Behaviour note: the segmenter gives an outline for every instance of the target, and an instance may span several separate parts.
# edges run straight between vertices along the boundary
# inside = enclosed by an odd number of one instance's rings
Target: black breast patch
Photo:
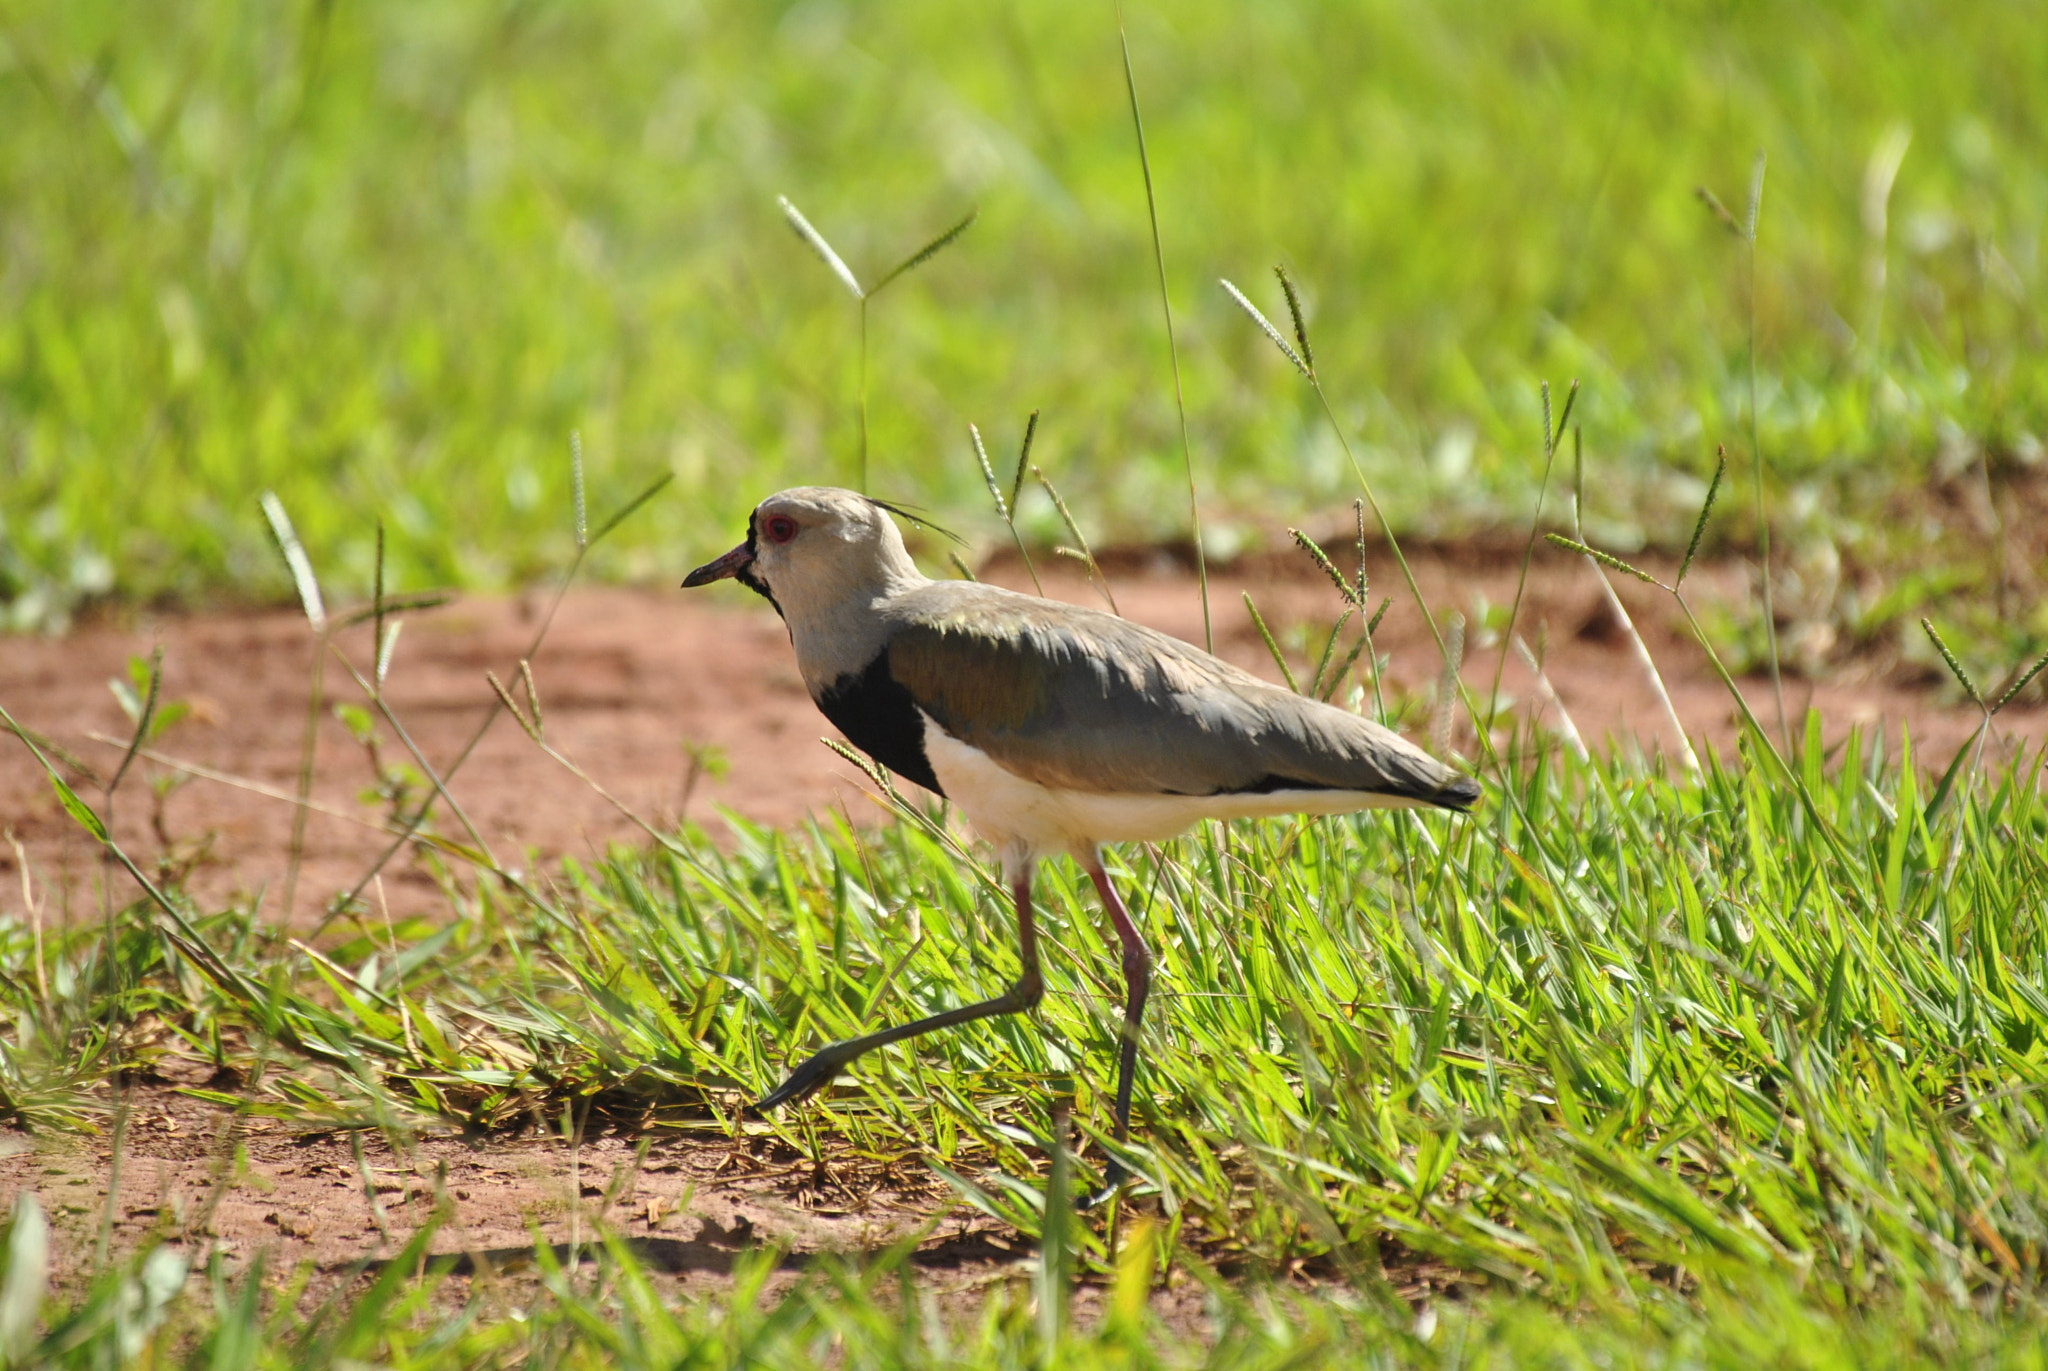
[[[886,648],[860,674],[843,674],[814,699],[823,714],[858,748],[893,772],[939,795],[944,793],[928,761],[924,746],[924,721],[910,691],[891,674]]]

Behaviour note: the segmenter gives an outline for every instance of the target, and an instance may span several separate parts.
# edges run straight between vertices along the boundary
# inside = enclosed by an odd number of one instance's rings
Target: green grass
[[[775,197],[789,195],[866,280],[977,206],[975,227],[869,309],[873,485],[946,514],[978,503],[967,421],[1009,449],[1028,409],[1043,408],[1039,461],[1108,539],[1176,537],[1187,528],[1179,438],[1113,18],[1105,6],[517,4],[106,5],[27,0],[0,19],[0,609],[14,626],[58,623],[85,598],[280,598],[255,497],[279,490],[330,576],[366,588],[379,514],[404,584],[515,585],[560,562],[568,433],[582,430],[600,496],[674,471],[679,490],[599,561],[604,575],[667,577],[728,535],[759,494],[790,481],[852,481],[859,454],[855,304],[785,225]],[[1287,261],[1308,292],[1323,373],[1370,476],[1401,489],[1403,526],[1447,529],[1527,508],[1541,459],[1530,443],[1538,378],[1585,380],[1587,439],[1604,466],[1595,530],[1624,549],[1693,505],[1717,440],[1742,452],[1747,413],[1745,253],[1692,194],[1704,184],[1740,214],[1754,152],[1768,152],[1755,294],[1761,437],[1791,537],[1851,547],[1896,536],[1873,518],[1886,498],[1986,456],[1994,480],[2037,460],[2048,419],[2041,260],[2048,223],[2048,34],[2023,5],[1224,4],[1128,12],[1180,337],[1196,476],[1219,552],[1261,521],[1349,498],[1350,473],[1310,399],[1217,289]],[[1867,206],[1866,182],[1892,129],[1912,132],[1888,201]],[[1054,513],[1033,496],[1026,531],[1058,538]]]
[[[1585,765],[1539,751],[1516,759],[1518,780],[1470,821],[1418,816],[1214,827],[1116,866],[1160,954],[1130,1161],[1150,1183],[1123,1203],[1123,1276],[1100,1212],[1072,1230],[1073,1259],[1111,1284],[1225,1270],[1217,1348],[1185,1347],[1141,1317],[1076,1335],[1103,1360],[1372,1346],[1390,1366],[1541,1359],[1832,1365],[2037,1356],[2048,1321],[2040,1296],[2047,1239],[2048,809],[2035,781],[2040,756],[1942,786],[1868,736],[1823,753],[1815,721],[1785,780],[1736,756],[1680,782],[1623,760]],[[0,1085],[20,1122],[75,1128],[106,1106],[101,1081],[167,1052],[234,1065],[257,1084],[221,1104],[322,1128],[496,1127],[573,1106],[723,1134],[737,1100],[760,1093],[818,1040],[975,998],[1014,975],[1013,929],[999,883],[918,815],[869,833],[829,823],[786,835],[736,825],[725,849],[696,832],[563,871],[532,894],[456,894],[453,922],[363,926],[312,960],[251,911],[127,909],[112,926],[57,929],[0,928],[0,991],[15,1032],[0,1039]],[[1048,996],[1036,1017],[982,1023],[866,1058],[821,1103],[780,1112],[774,1130],[803,1153],[839,1148],[942,1167],[967,1201],[1033,1235],[1046,1214],[1050,1109],[1070,1097],[1083,1146],[1077,1188],[1100,1167],[1118,1022],[1114,948],[1077,873],[1053,867],[1041,885]],[[453,1331],[456,1345],[554,1347],[557,1330],[624,1310],[717,1361],[758,1335],[796,1364],[840,1346],[877,1365],[942,1363],[895,1296],[891,1262],[816,1276],[772,1316],[734,1300],[667,1310],[638,1296],[631,1254],[616,1250],[599,1280],[550,1277],[533,1324]],[[1465,1274],[1470,1299],[1438,1303],[1432,1340],[1380,1276],[1418,1255]],[[1015,1295],[997,1293],[967,1336],[975,1364],[1012,1364],[1042,1337]],[[412,1356],[447,1310],[410,1287],[408,1313],[346,1355]],[[184,1298],[158,1347],[240,1316],[227,1277]],[[1269,1278],[1295,1264],[1337,1298],[1313,1313]],[[279,1340],[304,1316],[270,1311]],[[416,1364],[462,1364],[444,1348]]]

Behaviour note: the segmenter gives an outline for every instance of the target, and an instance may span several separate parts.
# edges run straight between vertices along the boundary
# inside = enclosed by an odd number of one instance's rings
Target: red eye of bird
[[[779,544],[789,542],[797,534],[797,525],[794,519],[786,515],[773,515],[764,521],[763,528],[770,540]]]

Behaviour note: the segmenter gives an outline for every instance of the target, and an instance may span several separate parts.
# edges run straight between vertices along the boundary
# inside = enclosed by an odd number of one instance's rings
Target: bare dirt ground
[[[302,1136],[265,1120],[235,1119],[160,1082],[132,1092],[112,1236],[117,1251],[152,1230],[337,1271],[393,1251],[439,1201],[453,1214],[435,1250],[464,1257],[477,1280],[531,1249],[533,1231],[569,1243],[603,1220],[685,1284],[724,1279],[737,1252],[764,1241],[789,1252],[792,1269],[820,1251],[873,1251],[929,1224],[918,1260],[933,1278],[960,1290],[1017,1275],[1011,1237],[958,1206],[920,1166],[907,1174],[853,1159],[829,1173],[749,1136],[663,1135],[635,1170],[633,1137],[422,1138],[398,1152],[382,1137]],[[160,645],[165,699],[189,701],[192,713],[159,743],[160,754],[208,774],[176,788],[155,814],[146,781],[173,768],[152,760],[116,794],[113,831],[139,861],[170,858],[202,904],[261,893],[267,915],[311,923],[332,893],[356,883],[388,840],[366,750],[323,710],[296,908],[282,907],[314,647],[303,618],[283,611],[137,617],[53,639],[0,639],[0,705],[74,757],[80,792],[95,805],[129,727],[105,682]],[[568,596],[534,665],[550,741],[649,822],[716,821],[715,806],[767,824],[788,824],[829,806],[873,816],[855,771],[818,742],[830,730],[805,696],[778,619],[744,591],[582,589]],[[1544,654],[1552,704],[1522,661],[1509,657],[1504,693],[1552,727],[1563,710],[1591,744],[1671,751],[1679,742],[1584,562],[1539,549],[1520,624]],[[474,599],[406,617],[387,688],[392,709],[435,768],[446,769],[493,704],[485,671],[511,681],[548,602],[539,595]],[[611,804],[545,757],[502,716],[450,786],[501,863],[532,867],[639,835]],[[20,917],[30,891],[49,921],[98,910],[101,860],[16,740],[0,746],[0,825],[20,846],[0,842],[0,917]],[[1787,702],[1795,720],[1812,704],[1837,738],[1851,725],[1912,734],[1917,756],[1943,762],[1979,721],[1942,678],[1891,655],[1855,660],[1821,680],[1787,679]],[[67,1262],[83,1262],[98,1235],[110,1175],[110,1138],[0,1136],[0,1189],[34,1188],[59,1226]],[[1303,558],[1274,556],[1211,580],[1219,652],[1268,678],[1277,675],[1242,603],[1247,589],[1289,644],[1295,625],[1329,625],[1337,597]],[[1687,731],[1700,745],[1727,748],[1737,733],[1732,705],[1662,591],[1614,577]],[[1522,546],[1508,542],[1415,549],[1415,570],[1433,605],[1466,613],[1512,599]],[[1109,579],[1124,614],[1200,642],[1202,611],[1191,576],[1162,553],[1111,558]],[[1396,599],[1376,639],[1395,691],[1421,694],[1409,731],[1427,732],[1438,659],[1422,620],[1381,558],[1374,591]],[[446,902],[421,865],[402,857],[386,868],[385,893],[394,910],[432,912]],[[1999,718],[1989,757],[2048,738],[2039,686]],[[1697,567],[1687,585],[1700,602],[1742,605],[1750,592],[1741,565]],[[688,746],[715,749],[729,769],[686,788]],[[1474,647],[1463,676],[1483,699],[1499,649]],[[1097,592],[1065,569],[1046,579],[1049,594],[1092,603]],[[361,691],[330,663],[329,700],[362,705]],[[1776,718],[1767,681],[1742,682],[1759,717]],[[343,633],[340,646],[367,672],[368,629]],[[1418,1291],[1452,1277],[1418,1264],[1397,1281]],[[1020,566],[996,565],[988,578],[1028,588]],[[385,726],[384,762],[407,760]]]
[[[716,807],[775,826],[831,807],[871,816],[854,770],[819,743],[831,730],[806,697],[779,622],[763,601],[730,587],[689,593],[672,588],[575,590],[564,603],[534,664],[550,741],[635,812],[653,823],[716,819]],[[136,857],[173,858],[202,904],[263,893],[268,914],[282,912],[314,645],[301,615],[280,611],[148,617],[52,639],[0,639],[0,704],[91,770],[73,775],[88,803],[101,804],[94,782],[117,767],[129,726],[106,682],[161,645],[165,699],[189,701],[192,713],[158,743],[160,754],[243,784],[193,778],[155,810],[143,773],[169,775],[166,765],[142,760],[112,805],[116,838]],[[395,714],[435,768],[445,771],[495,702],[484,673],[512,682],[548,602],[540,595],[470,600],[406,616],[386,691]],[[1520,623],[1566,713],[1595,748],[1623,739],[1654,751],[1678,744],[1649,682],[1581,560],[1539,551]],[[640,835],[610,803],[542,754],[502,715],[449,786],[501,864],[532,867]],[[333,892],[354,886],[389,842],[369,756],[331,712],[322,711],[294,920],[314,918]],[[1785,685],[1794,722],[1811,703],[1836,737],[1851,725],[1911,732],[1919,756],[1945,758],[1976,726],[1977,714],[1936,674],[1877,660]],[[0,826],[20,840],[50,917],[97,908],[98,848],[62,811],[25,749],[9,739],[0,751]],[[1301,557],[1288,556],[1214,577],[1211,597],[1220,654],[1268,678],[1277,675],[1240,598],[1249,589],[1274,627],[1330,624],[1337,598]],[[1732,704],[1662,591],[1615,576],[1688,735],[1725,748],[1737,733]],[[1424,592],[1441,611],[1512,600],[1520,546],[1419,548],[1412,559]],[[1160,555],[1111,561],[1110,584],[1125,615],[1200,642],[1202,609],[1191,577]],[[1374,590],[1396,600],[1376,638],[1394,689],[1431,694],[1439,663],[1422,618],[1383,565]],[[394,911],[433,909],[443,900],[421,865],[401,859],[386,868],[385,894]],[[2002,713],[1990,753],[2048,734],[2048,711],[2034,698]],[[1687,586],[1705,604],[1741,602],[1747,592],[1740,566],[1695,567]],[[1504,690],[1553,726],[1559,718],[1518,656],[1509,655]],[[0,841],[0,913],[21,911],[14,852]],[[1463,677],[1484,698],[1499,649],[1475,646]],[[712,748],[728,766],[687,789],[689,745]],[[361,691],[330,661],[325,677],[329,702],[365,706]],[[1046,577],[1049,594],[1099,604],[1086,582],[1063,570]],[[1751,678],[1743,689],[1761,719],[1776,719],[1768,682]],[[341,648],[367,673],[369,629],[342,633]],[[402,744],[383,726],[383,762],[409,762]],[[989,578],[1029,588],[1017,566],[996,566]],[[443,814],[439,831],[466,840],[458,823]],[[1411,729],[1428,729],[1427,707],[1414,711]]]
[[[822,1167],[764,1138],[670,1130],[638,1156],[640,1138],[597,1129],[572,1140],[542,1130],[485,1139],[310,1134],[261,1118],[241,1118],[176,1092],[177,1081],[160,1081],[126,1093],[120,1139],[121,1167],[111,1216],[110,1249],[125,1252],[155,1233],[190,1250],[218,1250],[235,1263],[268,1249],[275,1269],[287,1272],[303,1261],[339,1277],[396,1254],[419,1225],[442,1213],[434,1251],[457,1260],[458,1274],[487,1280],[531,1267],[536,1229],[564,1245],[585,1247],[607,1231],[631,1241],[646,1266],[689,1283],[723,1279],[749,1247],[771,1246],[791,1273],[823,1254],[877,1252],[908,1237],[920,1239],[915,1264],[933,1278],[994,1279],[1023,1256],[1011,1235],[953,1199],[921,1166],[904,1172],[849,1156]],[[58,1233],[56,1280],[74,1279],[91,1259],[105,1223],[115,1141],[102,1137],[0,1138],[0,1186],[34,1188]]]
[[[822,1164],[757,1132],[660,1130],[651,1137],[599,1128],[569,1139],[541,1129],[514,1138],[308,1133],[262,1118],[240,1117],[180,1093],[176,1080],[160,1080],[126,1092],[120,1137],[0,1135],[0,1192],[35,1191],[54,1230],[52,1278],[59,1288],[76,1287],[92,1271],[102,1233],[116,1258],[154,1236],[192,1256],[196,1270],[216,1251],[234,1271],[261,1252],[275,1283],[310,1265],[309,1294],[319,1299],[396,1256],[419,1227],[438,1215],[431,1257],[453,1271],[452,1300],[479,1286],[516,1305],[533,1277],[537,1233],[565,1265],[594,1258],[603,1235],[624,1241],[647,1271],[684,1299],[727,1289],[741,1259],[767,1248],[777,1266],[763,1294],[773,1299],[820,1259],[871,1256],[910,1243],[909,1268],[946,1313],[975,1318],[980,1294],[994,1284],[1030,1280],[1035,1252],[1029,1241],[970,1207],[920,1164],[891,1165],[828,1144]],[[1378,1255],[1392,1288],[1415,1303],[1470,1283],[1455,1269],[1386,1241]],[[1206,1305],[1200,1285],[1179,1268],[1151,1294],[1154,1312],[1183,1335],[1202,1336]],[[1076,1294],[1076,1317],[1090,1322],[1102,1312],[1106,1290],[1086,1286]],[[1276,1274],[1312,1282],[1330,1278],[1321,1263]],[[1157,1201],[1126,1201],[1127,1213],[1159,1218]]]

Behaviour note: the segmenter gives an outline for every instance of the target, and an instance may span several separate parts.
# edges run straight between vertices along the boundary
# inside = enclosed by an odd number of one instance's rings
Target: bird
[[[1030,884],[1038,860],[1068,855],[1087,873],[1120,941],[1126,993],[1114,1112],[1115,1138],[1127,1142],[1141,1023],[1151,983],[1152,954],[1102,864],[1105,844],[1166,840],[1207,819],[1421,807],[1468,811],[1482,787],[1377,722],[1266,682],[1186,642],[1105,612],[972,581],[928,579],[909,556],[890,504],[838,487],[798,487],[770,495],[751,512],[744,543],[687,574],[685,589],[731,578],[767,599],[786,625],[801,677],[818,709],[852,744],[889,771],[949,800],[994,848],[1016,907],[1021,969],[1016,981],[991,998],[821,1047],[756,1104],[764,1112],[809,1096],[870,1050],[944,1028],[1035,1008],[1043,994]],[[1113,1193],[1129,1173],[1112,1154],[1099,1198]]]

